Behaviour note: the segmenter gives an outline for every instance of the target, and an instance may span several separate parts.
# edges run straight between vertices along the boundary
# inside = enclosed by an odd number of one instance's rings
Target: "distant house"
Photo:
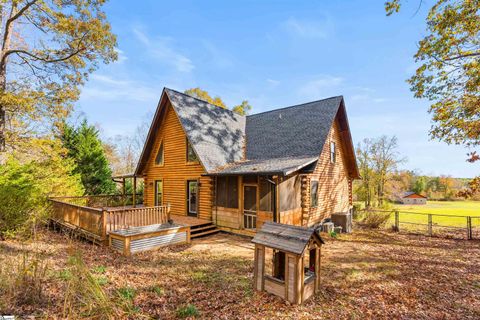
[[[401,197],[400,201],[404,204],[408,204],[425,205],[427,201],[427,197],[426,197],[415,192],[405,192]]]
[[[173,214],[190,216],[211,221],[222,230],[245,234],[254,234],[264,222],[269,221],[301,226],[311,226],[329,217],[333,213],[348,212],[352,206],[352,183],[359,175],[343,97],[339,96],[248,116],[243,116],[179,92],[165,88],[160,99],[135,175],[144,179],[144,206],[170,205]]]

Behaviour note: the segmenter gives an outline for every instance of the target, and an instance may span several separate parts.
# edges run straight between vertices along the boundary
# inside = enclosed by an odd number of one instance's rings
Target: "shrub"
[[[77,251],[73,251],[68,260],[68,266],[71,278],[67,280],[67,288],[65,293],[64,306],[64,318],[85,318],[108,319],[117,318],[121,314],[103,290],[97,279],[91,273],[83,261],[81,254]]]
[[[192,304],[188,304],[188,305],[178,308],[176,313],[179,318],[195,317],[199,316],[199,313],[196,307]]]
[[[49,213],[47,196],[52,195],[79,195],[83,192],[80,182],[79,176],[72,175],[73,163],[62,157],[60,152],[53,146],[47,146],[42,149],[42,155],[36,159],[28,159],[20,160],[11,155],[4,164],[0,166],[0,237],[20,235],[27,236],[35,235],[37,226],[47,220]]]
[[[47,278],[48,265],[43,259],[38,256],[30,257],[28,254],[24,254],[21,260],[14,263],[14,265],[0,264],[0,294],[2,302],[5,302],[9,300],[18,305],[34,305],[42,303],[44,299],[43,292],[48,279]]]
[[[376,229],[382,227],[387,223],[390,218],[391,214],[390,212],[372,211],[365,211],[363,218],[359,223],[361,225],[365,227]]]

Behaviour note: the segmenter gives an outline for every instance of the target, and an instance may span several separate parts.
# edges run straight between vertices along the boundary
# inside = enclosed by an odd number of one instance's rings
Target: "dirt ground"
[[[0,304],[0,314],[13,314],[23,316],[62,317],[65,282],[61,275],[66,266],[69,247],[79,248],[86,264],[92,270],[100,270],[104,290],[112,297],[122,288],[133,288],[134,313],[126,316],[133,319],[145,315],[152,318],[173,319],[181,315],[178,310],[190,304],[195,306],[200,318],[213,319],[455,319],[480,319],[480,242],[474,241],[441,239],[391,233],[384,231],[368,231],[356,230],[352,235],[339,235],[337,239],[327,239],[322,249],[322,292],[303,305],[293,306],[274,296],[252,290],[253,258],[253,247],[248,238],[224,234],[220,234],[194,241],[190,246],[180,246],[124,257],[106,247],[99,247],[79,240],[71,240],[60,234],[52,231],[44,231],[38,240],[27,243],[12,241],[0,242],[0,264],[13,265],[26,254],[39,254],[49,262],[48,281],[44,289],[45,300],[35,305],[20,305],[7,302]]]

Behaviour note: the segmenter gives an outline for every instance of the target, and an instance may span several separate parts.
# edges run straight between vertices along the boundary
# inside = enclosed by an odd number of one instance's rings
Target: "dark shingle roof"
[[[330,129],[343,99],[343,96],[339,96],[308,103],[248,116],[246,123],[247,147],[247,159],[268,159],[286,157],[319,157]]]
[[[271,222],[265,222],[262,226],[261,230],[257,232],[255,236],[252,240],[253,243],[259,244],[268,247],[296,254],[301,255],[312,237],[318,237],[319,243],[324,243],[321,237],[317,234],[313,228],[308,228],[297,226],[282,224]]]
[[[236,163],[215,172],[214,175],[229,175],[252,174],[268,174],[273,175],[278,174],[286,176],[303,168],[318,160],[318,157],[284,157],[286,158],[266,159],[262,159],[252,160]]]
[[[135,174],[140,175],[148,160],[155,135],[155,131],[159,129],[161,113],[160,105],[166,96],[176,113],[185,132],[207,173],[212,174],[281,174],[286,175],[310,165],[319,157],[328,134],[339,108],[342,104],[343,97],[339,96],[253,115],[245,117],[228,110],[171,89],[165,87]]]
[[[204,101],[176,91],[171,89],[165,88],[167,94],[173,107],[176,112],[188,138],[204,167],[208,173],[218,168],[244,159],[245,129],[245,117],[237,114],[229,110],[215,106]]]

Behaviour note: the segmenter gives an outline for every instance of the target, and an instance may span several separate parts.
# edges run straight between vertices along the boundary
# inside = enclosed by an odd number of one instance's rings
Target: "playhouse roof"
[[[262,245],[279,250],[301,255],[312,238],[312,237],[319,243],[324,243],[323,239],[318,234],[313,228],[309,228],[271,222],[265,222],[252,240],[253,243]]]

